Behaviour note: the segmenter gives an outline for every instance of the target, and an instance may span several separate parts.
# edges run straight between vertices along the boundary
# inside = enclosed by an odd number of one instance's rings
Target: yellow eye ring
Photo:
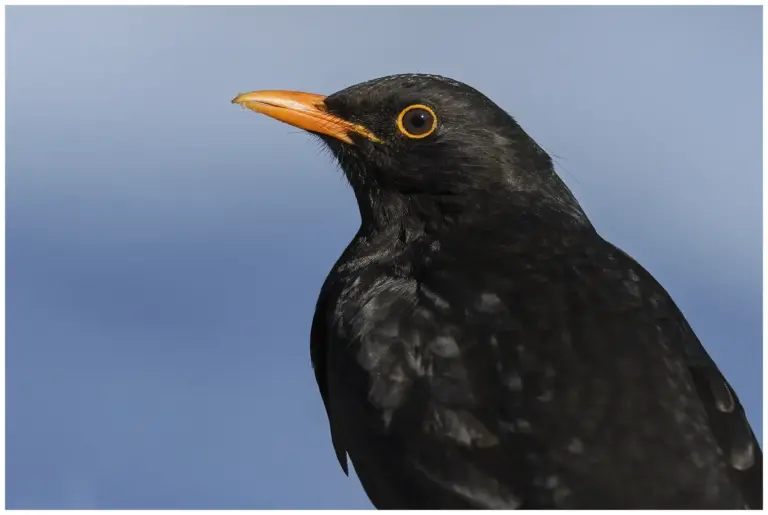
[[[432,134],[437,127],[437,117],[434,111],[430,107],[420,104],[414,104],[404,109],[399,115],[397,119],[397,125],[400,132],[410,139],[422,139]]]

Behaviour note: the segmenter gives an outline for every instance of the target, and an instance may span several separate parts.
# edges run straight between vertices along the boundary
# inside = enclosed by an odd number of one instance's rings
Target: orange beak
[[[324,101],[326,97],[321,95],[292,91],[270,90],[252,92],[239,95],[233,99],[232,103],[241,105],[255,112],[263,114],[293,126],[309,131],[329,136],[349,144],[355,144],[349,134],[357,134],[365,137],[372,141],[381,142],[371,131],[364,127],[328,113]]]

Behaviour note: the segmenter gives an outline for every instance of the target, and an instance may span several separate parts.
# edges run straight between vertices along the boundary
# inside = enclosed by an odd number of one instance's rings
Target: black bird
[[[633,258],[601,238],[574,197],[555,172],[549,155],[503,110],[478,91],[460,82],[434,75],[410,74],[385,77],[356,85],[328,96],[286,91],[260,91],[239,95],[233,102],[318,135],[335,155],[357,197],[362,225],[326,279],[319,296],[311,331],[311,360],[328,416],[333,447],[345,474],[349,456],[367,494],[377,509],[559,508],[570,509],[762,508],[762,454],[739,399],[664,288]]]

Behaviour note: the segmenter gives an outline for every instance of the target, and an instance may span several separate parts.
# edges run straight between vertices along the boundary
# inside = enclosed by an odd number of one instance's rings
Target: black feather
[[[701,509],[762,508],[762,453],[735,392],[717,368],[664,288],[636,261],[600,237],[569,190],[555,174],[549,157],[506,112],[471,87],[438,76],[409,75],[373,80],[327,97],[328,112],[373,130],[380,142],[356,138],[352,146],[324,136],[354,189],[361,212],[362,227],[330,273],[320,293],[311,335],[311,354],[320,391],[329,418],[334,449],[345,473],[348,454],[372,503],[379,508],[421,509],[522,508]],[[438,115],[438,129],[428,137],[412,141],[397,131],[396,114],[412,103],[427,105]]]

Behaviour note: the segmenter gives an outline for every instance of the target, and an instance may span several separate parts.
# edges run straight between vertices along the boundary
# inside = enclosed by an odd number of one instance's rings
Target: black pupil
[[[431,129],[432,121],[432,115],[427,111],[423,109],[413,109],[406,114],[406,129],[411,133],[415,135],[423,134]]]

